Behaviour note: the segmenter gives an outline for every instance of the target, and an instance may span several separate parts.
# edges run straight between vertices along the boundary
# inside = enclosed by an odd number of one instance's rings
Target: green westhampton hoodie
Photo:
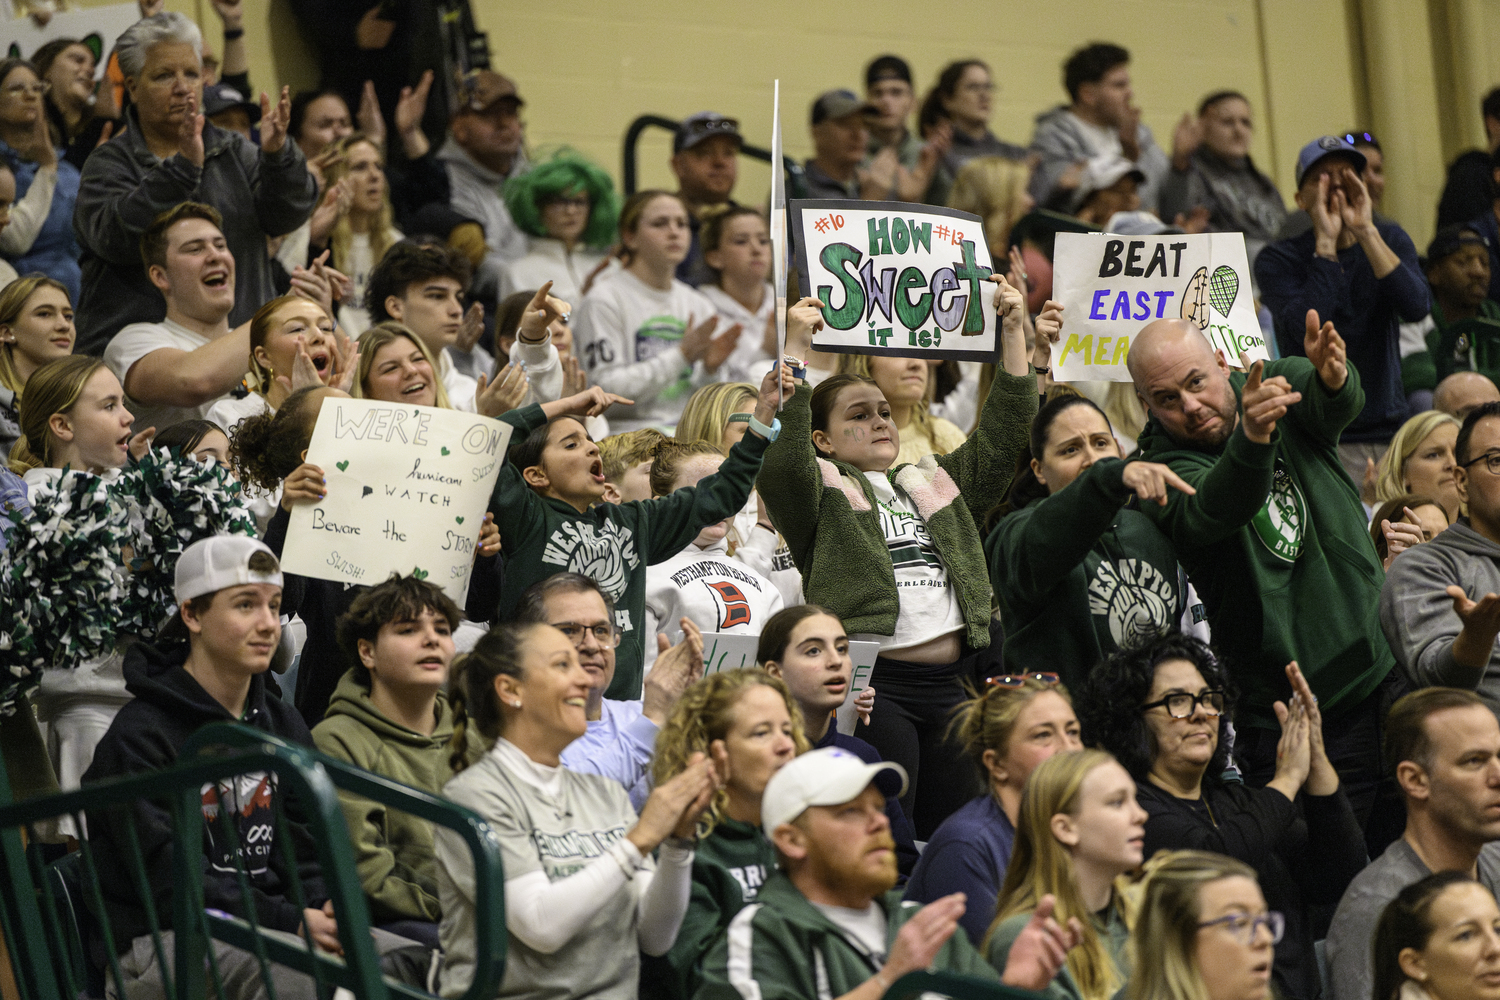
[[[859,941],[851,938],[802,894],[785,874],[778,871],[769,878],[754,902],[743,907],[704,959],[702,981],[695,994],[697,1000],[743,1000],[754,995],[762,1000],[832,1000],[861,985],[879,970],[880,964]],[[930,968],[997,982],[1000,976],[981,956],[960,929],[937,951]],[[895,889],[874,900],[885,912],[887,922],[886,953],[903,925],[922,908],[923,904],[901,900],[902,890]]]
[[[505,572],[498,609],[500,621],[510,618],[523,592],[533,584],[561,572],[576,572],[594,579],[613,602],[621,639],[616,651],[616,673],[604,697],[619,700],[639,700],[643,682],[643,641],[647,566],[675,557],[707,526],[738,514],[745,506],[768,442],[753,432],[733,447],[717,473],[665,497],[617,504],[599,502],[582,513],[565,501],[540,496],[523,481],[519,470],[508,459],[503,465],[489,505],[501,535]],[[500,416],[515,427],[513,446],[547,422],[540,406],[533,404]]]
[[[415,788],[438,794],[451,777],[449,741],[453,734],[453,714],[445,696],[439,693],[435,709],[435,729],[428,737],[390,720],[371,703],[369,689],[349,671],[341,677],[323,721],[311,731],[319,751]],[[383,805],[340,791],[339,798],[354,845],[357,869],[375,921],[411,920],[436,921],[441,917],[431,823],[406,813],[388,810]],[[483,755],[484,750],[471,728],[468,742],[470,763]]]
[[[894,635],[900,603],[892,562],[870,482],[852,465],[819,457],[812,443],[810,393],[804,386],[783,406],[783,430],[776,443],[766,450],[766,463],[756,485],[773,523],[786,540],[803,581],[807,601],[827,607],[839,615],[848,632]],[[887,477],[912,500],[948,573],[967,625],[966,640],[972,650],[988,647],[991,598],[980,531],[990,508],[1000,501],[1010,483],[1018,454],[1027,442],[1038,399],[1034,375],[1013,376],[998,368],[977,429],[956,451],[890,470]]]
[[[1238,722],[1263,728],[1277,728],[1272,703],[1291,695],[1283,668],[1296,659],[1327,716],[1356,705],[1374,690],[1396,664],[1379,623],[1379,598],[1385,575],[1370,541],[1358,493],[1336,453],[1340,433],[1359,413],[1365,401],[1358,374],[1350,363],[1346,384],[1336,393],[1327,390],[1306,358],[1286,358],[1266,363],[1264,378],[1283,376],[1302,397],[1280,421],[1269,445],[1253,444],[1238,425],[1224,446],[1212,452],[1178,445],[1153,418],[1140,435],[1141,459],[1165,463],[1199,491],[1192,497],[1172,490],[1166,508],[1148,505],[1145,513],[1168,535],[1207,609],[1215,644],[1225,656],[1242,693]],[[1246,378],[1236,371],[1229,377],[1237,398]]]
[[[758,825],[723,818],[698,843],[693,863],[692,888],[687,911],[673,948],[661,958],[642,955],[640,1000],[691,1000],[701,979],[703,957],[724,934],[731,920],[744,906],[755,901],[761,887],[776,868],[775,850]]]
[[[1122,482],[1126,463],[1112,458],[1097,461],[1065,488],[1003,517],[985,542],[991,580],[999,605],[1004,632],[1003,657],[1010,672],[1050,671],[1059,673],[1073,691],[1102,658],[1125,644],[1160,634],[1179,623],[1186,600],[1173,545],[1145,514],[1124,505],[1135,493]]]

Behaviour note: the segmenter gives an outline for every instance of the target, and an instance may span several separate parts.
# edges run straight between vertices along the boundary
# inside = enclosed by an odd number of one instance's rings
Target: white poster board
[[[306,577],[374,586],[394,572],[430,580],[462,607],[466,597],[480,530],[513,428],[509,424],[466,412],[350,398],[324,400],[306,460],[324,470],[328,494],[319,502],[294,506],[281,561],[284,570]]]
[[[1239,369],[1241,351],[1253,361],[1269,357],[1255,310],[1242,233],[1144,236],[1058,233],[1055,242],[1053,297],[1064,306],[1061,340],[1053,348],[1053,377],[1059,381],[1090,380],[1131,382],[1126,363],[1130,342],[1149,322],[1164,318],[1182,318],[1193,322],[1232,366]]]
[[[773,118],[771,155],[772,179],[769,220],[769,228],[772,250],[772,279],[774,302],[774,321],[776,325],[776,363],[786,356],[787,271],[787,221],[784,160],[779,112],[779,79],[773,82]],[[784,406],[778,381],[778,411]]]
[[[993,302],[996,285],[986,280],[994,269],[979,217],[949,209],[905,203],[831,200],[793,200],[789,206],[801,292],[822,300],[825,327],[814,335],[813,346],[818,351],[990,362],[997,360],[998,330]]]
[[[14,53],[29,59],[44,43],[61,38],[78,39],[96,52],[96,78],[103,75],[106,60],[119,35],[140,19],[139,6],[133,2],[55,12],[44,27],[31,17],[19,12],[15,0],[0,0],[0,49],[8,56]]]
[[[850,655],[853,662],[853,673],[850,688],[845,701],[836,712],[836,726],[839,732],[845,735],[853,735],[858,718],[855,708],[854,701],[858,694],[870,686],[870,679],[880,647],[878,642],[850,640]]]

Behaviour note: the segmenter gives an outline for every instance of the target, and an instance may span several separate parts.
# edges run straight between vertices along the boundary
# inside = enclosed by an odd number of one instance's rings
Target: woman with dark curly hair
[[[576,306],[587,278],[602,263],[616,235],[620,206],[610,175],[566,146],[505,185],[505,203],[516,225],[530,236],[530,252],[505,265],[501,277],[500,298],[553,281],[551,294]]]
[[[1273,973],[1278,995],[1289,1000],[1315,1000],[1321,989],[1307,909],[1312,904],[1335,904],[1366,862],[1363,833],[1324,749],[1318,704],[1295,662],[1286,667],[1293,694],[1289,704],[1274,703],[1282,728],[1275,776],[1265,788],[1254,789],[1223,779],[1229,764],[1232,735],[1230,721],[1236,692],[1226,672],[1205,643],[1174,632],[1113,654],[1090,674],[1076,704],[1086,743],[1112,752],[1139,783],[1139,802],[1147,811],[1145,854],[1148,858],[1160,849],[1209,851],[1234,857],[1255,868],[1270,908],[1285,914],[1285,938],[1276,951]]]

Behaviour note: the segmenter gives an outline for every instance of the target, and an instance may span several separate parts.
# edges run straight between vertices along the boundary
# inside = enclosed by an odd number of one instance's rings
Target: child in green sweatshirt
[[[806,601],[828,607],[842,619],[852,638],[876,641],[882,648],[870,684],[878,690],[871,722],[857,733],[887,760],[902,764],[911,780],[904,802],[920,840],[977,792],[972,766],[959,761],[961,750],[944,736],[949,711],[965,697],[963,682],[975,669],[974,656],[989,645],[991,595],[979,530],[986,512],[1003,498],[1037,404],[1036,384],[1027,367],[1022,294],[997,275],[996,311],[1001,315],[1001,364],[974,434],[954,452],[893,468],[900,442],[889,404],[872,380],[851,373],[825,379],[809,397],[799,394],[783,408],[784,433],[766,452],[766,466],[756,485],[772,521],[786,540],[803,579]],[[819,301],[806,298],[789,312],[789,326],[820,326]]]
[[[499,529],[506,563],[499,604],[499,618],[510,618],[521,595],[530,585],[559,572],[576,572],[594,579],[614,604],[618,638],[616,674],[604,696],[615,700],[639,700],[643,681],[643,626],[647,566],[674,557],[706,526],[733,516],[745,506],[774,426],[778,392],[790,397],[795,389],[790,368],[782,364],[763,378],[749,433],[730,452],[717,473],[690,487],[660,498],[616,504],[602,503],[606,483],[600,453],[580,418],[597,414],[616,402],[630,402],[596,387],[563,399],[511,411],[500,418],[517,428],[489,506]]]
[[[1004,660],[1010,673],[1053,672],[1076,688],[1103,656],[1122,646],[1158,635],[1180,622],[1186,605],[1186,589],[1172,544],[1142,512],[1125,506],[1135,496],[1143,503],[1165,504],[1169,487],[1190,494],[1197,492],[1163,464],[1123,460],[1108,418],[1090,399],[1070,392],[1053,390],[1032,423],[1030,444],[1018,464],[1010,495],[984,545],[1004,631]]]

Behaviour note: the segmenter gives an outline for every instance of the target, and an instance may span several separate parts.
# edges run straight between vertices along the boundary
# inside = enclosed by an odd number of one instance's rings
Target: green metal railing
[[[183,750],[176,765],[157,772],[123,777],[58,795],[12,802],[4,768],[0,766],[0,919],[20,994],[26,1000],[73,1000],[88,993],[87,961],[74,928],[77,915],[60,908],[53,895],[38,845],[23,846],[22,829],[66,815],[82,829],[84,813],[125,817],[118,827],[125,857],[108,860],[123,865],[144,912],[168,996],[184,1000],[201,1000],[211,983],[220,996],[222,980],[210,941],[221,941],[253,954],[273,1000],[270,967],[284,966],[312,977],[325,997],[336,987],[348,988],[359,1000],[384,1000],[391,995],[426,1000],[431,994],[383,978],[370,930],[369,913],[358,878],[352,844],[336,792],[341,788],[453,830],[471,851],[475,874],[476,968],[466,1000],[495,996],[503,974],[505,953],[502,870],[498,843],[490,827],[476,814],[439,797],[385,779],[247,727],[225,723],[205,727]],[[256,772],[273,775],[279,793],[273,797],[277,830],[288,830],[283,802],[293,802],[315,843],[322,878],[337,915],[342,958],[321,953],[306,934],[298,944],[262,932],[250,905],[241,919],[205,910],[203,787]],[[170,899],[172,943],[163,939],[161,922],[135,822],[138,803],[155,802],[165,807],[173,828]],[[131,943],[117,939],[108,923],[97,854],[86,839],[66,862],[80,877],[84,905],[93,916],[107,963],[105,974],[124,995],[119,956]],[[235,859],[242,898],[253,896],[229,809],[219,809],[216,832]],[[290,878],[289,897],[300,908],[305,908],[291,836],[277,836],[276,842]]]

